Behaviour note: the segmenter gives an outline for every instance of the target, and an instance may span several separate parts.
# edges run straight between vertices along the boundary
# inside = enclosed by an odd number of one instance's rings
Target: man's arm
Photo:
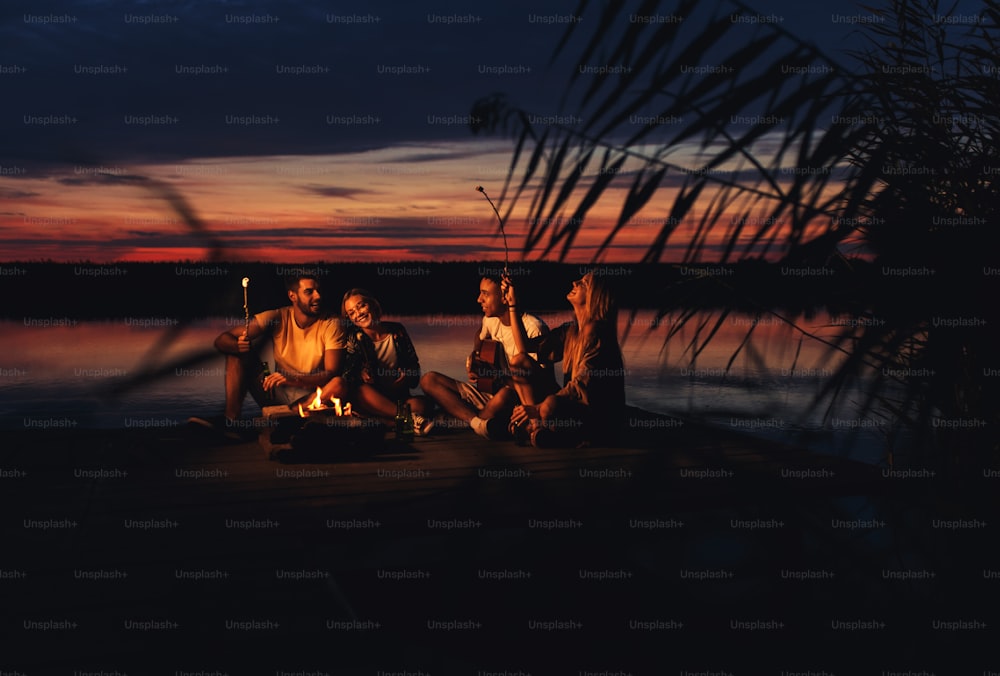
[[[543,337],[542,333],[529,338],[524,325],[523,314],[517,306],[517,300],[513,282],[509,277],[504,277],[501,286],[501,291],[508,310],[514,345],[515,347],[514,354],[523,354],[536,353]]]
[[[225,354],[240,356],[249,352],[253,340],[265,334],[265,328],[260,325],[255,317],[249,324],[249,331],[245,328],[241,328],[235,327],[222,333],[216,338],[214,345],[216,349]]]
[[[329,349],[324,352],[323,365],[323,371],[314,374],[302,375],[290,375],[285,377],[283,384],[287,386],[306,389],[321,388],[333,378],[341,374],[344,365],[346,349]]]

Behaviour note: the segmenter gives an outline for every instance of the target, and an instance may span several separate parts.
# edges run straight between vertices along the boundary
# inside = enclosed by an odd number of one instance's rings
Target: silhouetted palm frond
[[[502,129],[519,137],[510,172],[523,180],[505,205],[508,218],[530,184],[535,188],[527,214],[526,254],[567,256],[578,232],[597,204],[616,198],[629,174],[637,177],[626,193],[619,218],[593,256],[600,260],[640,212],[662,209],[662,193],[680,187],[674,210],[695,191],[703,200],[725,194],[724,206],[709,217],[685,208],[686,226],[695,228],[694,242],[737,210],[755,214],[753,220],[767,225],[734,230],[720,260],[760,253],[778,242],[792,249],[808,239],[807,228],[831,228],[830,168],[842,163],[853,140],[868,133],[856,125],[828,124],[843,108],[846,92],[857,94],[854,78],[819,52],[766,23],[748,37],[739,19],[749,12],[735,3],[710,12],[692,2],[681,2],[667,14],[660,2],[643,2],[637,9],[626,3],[612,3],[603,8],[599,27],[582,48],[563,99],[576,124],[534,128],[530,115],[496,95],[476,103],[476,118],[483,120],[473,131]],[[676,213],[666,218],[645,259],[659,259],[681,225]],[[686,28],[693,23],[701,29],[678,31],[681,20],[645,24],[633,18],[650,15],[682,17]],[[574,25],[559,46],[566,51],[582,36]],[[689,248],[685,260],[705,259],[706,247]],[[527,162],[521,146],[530,139],[536,145]],[[668,153],[683,148],[688,156],[668,161]],[[615,36],[606,26],[624,27]],[[600,165],[590,165],[600,150]]]
[[[748,23],[755,12],[739,2],[704,3],[610,2],[590,14],[597,20],[571,25],[554,51],[553,65],[570,54],[574,67],[561,98],[560,124],[532,125],[532,116],[498,94],[477,102],[478,132],[504,131],[518,139],[504,193],[506,219],[525,219],[525,256],[568,258],[589,222],[605,230],[591,257],[598,262],[634,229],[655,219],[661,223],[642,257],[642,262],[731,263],[766,258],[782,266],[829,266],[854,276],[842,289],[824,287],[814,303],[852,316],[829,342],[841,364],[813,402],[832,406],[854,382],[864,384],[866,412],[880,407],[896,427],[921,430],[938,450],[995,457],[998,442],[993,434],[951,433],[971,420],[979,429],[1000,424],[997,378],[989,376],[1000,317],[978,294],[991,263],[990,232],[998,223],[997,173],[1000,87],[1000,8],[996,0],[985,0],[974,26],[954,26],[936,0],[889,0],[886,8],[866,8],[881,19],[866,26],[864,47],[844,66],[766,20]],[[699,322],[687,350],[694,359],[714,335],[705,298],[667,292],[663,298],[684,298],[686,309],[666,300],[660,316],[678,309],[677,326]],[[766,313],[778,298],[757,296],[752,288],[730,289],[717,319],[736,307]],[[896,271],[918,270],[906,283],[902,296]],[[965,320],[976,322],[975,330],[960,331]],[[666,21],[636,20],[655,15]],[[978,227],[953,227],[963,221]]]

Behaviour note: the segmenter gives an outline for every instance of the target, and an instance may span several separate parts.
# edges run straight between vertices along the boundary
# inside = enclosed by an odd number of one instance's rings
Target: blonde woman
[[[525,404],[515,407],[511,419],[512,427],[526,430],[531,444],[537,446],[577,446],[592,443],[606,444],[613,442],[622,424],[625,403],[624,380],[625,371],[617,333],[617,304],[604,279],[590,271],[574,283],[566,297],[573,309],[575,318],[538,339],[528,340],[520,322],[513,282],[507,277],[503,282],[504,299],[511,313],[515,339],[521,352],[537,351],[540,359],[563,362],[564,385],[555,392],[544,396],[538,404]]]

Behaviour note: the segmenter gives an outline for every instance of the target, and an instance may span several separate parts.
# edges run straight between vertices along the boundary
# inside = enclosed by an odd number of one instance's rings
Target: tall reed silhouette
[[[837,316],[835,337],[825,340],[839,365],[812,402],[828,415],[854,384],[863,386],[862,415],[876,419],[886,432],[887,461],[949,466],[994,464],[998,451],[997,310],[987,299],[997,280],[990,234],[997,226],[997,110],[1000,58],[996,39],[1000,4],[985,0],[972,26],[930,0],[891,0],[859,28],[863,47],[833,58],[783,29],[781,24],[739,2],[706,3],[645,1],[579,5],[583,21],[571,22],[554,50],[551,64],[572,63],[556,115],[538,116],[495,93],[474,103],[474,133],[507,133],[516,140],[501,199],[507,223],[525,222],[524,256],[567,258],[597,207],[613,203],[618,215],[593,256],[598,261],[640,220],[658,213],[662,223],[642,257],[643,261],[743,263],[765,258],[793,273],[779,281],[798,304],[790,313],[778,313],[775,296],[756,295],[753,285],[711,290],[726,280],[689,280],[661,289],[661,318],[676,312],[668,340],[689,322],[697,328],[687,349],[693,362],[733,310],[777,316],[805,334],[795,319],[821,305]],[[843,283],[823,286],[821,295],[802,294],[810,268],[842,274]],[[896,439],[908,431],[905,458]],[[747,346],[755,324],[732,358]]]

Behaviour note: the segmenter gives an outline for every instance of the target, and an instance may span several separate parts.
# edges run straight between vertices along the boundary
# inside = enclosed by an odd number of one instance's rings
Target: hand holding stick
[[[501,281],[501,299],[507,306],[512,308],[517,306],[517,301],[513,281],[505,271],[505,273]]]
[[[242,282],[244,301],[245,323],[245,334],[248,340],[249,338],[249,329],[250,319],[248,303],[248,286],[250,281],[248,277],[243,277]]]

